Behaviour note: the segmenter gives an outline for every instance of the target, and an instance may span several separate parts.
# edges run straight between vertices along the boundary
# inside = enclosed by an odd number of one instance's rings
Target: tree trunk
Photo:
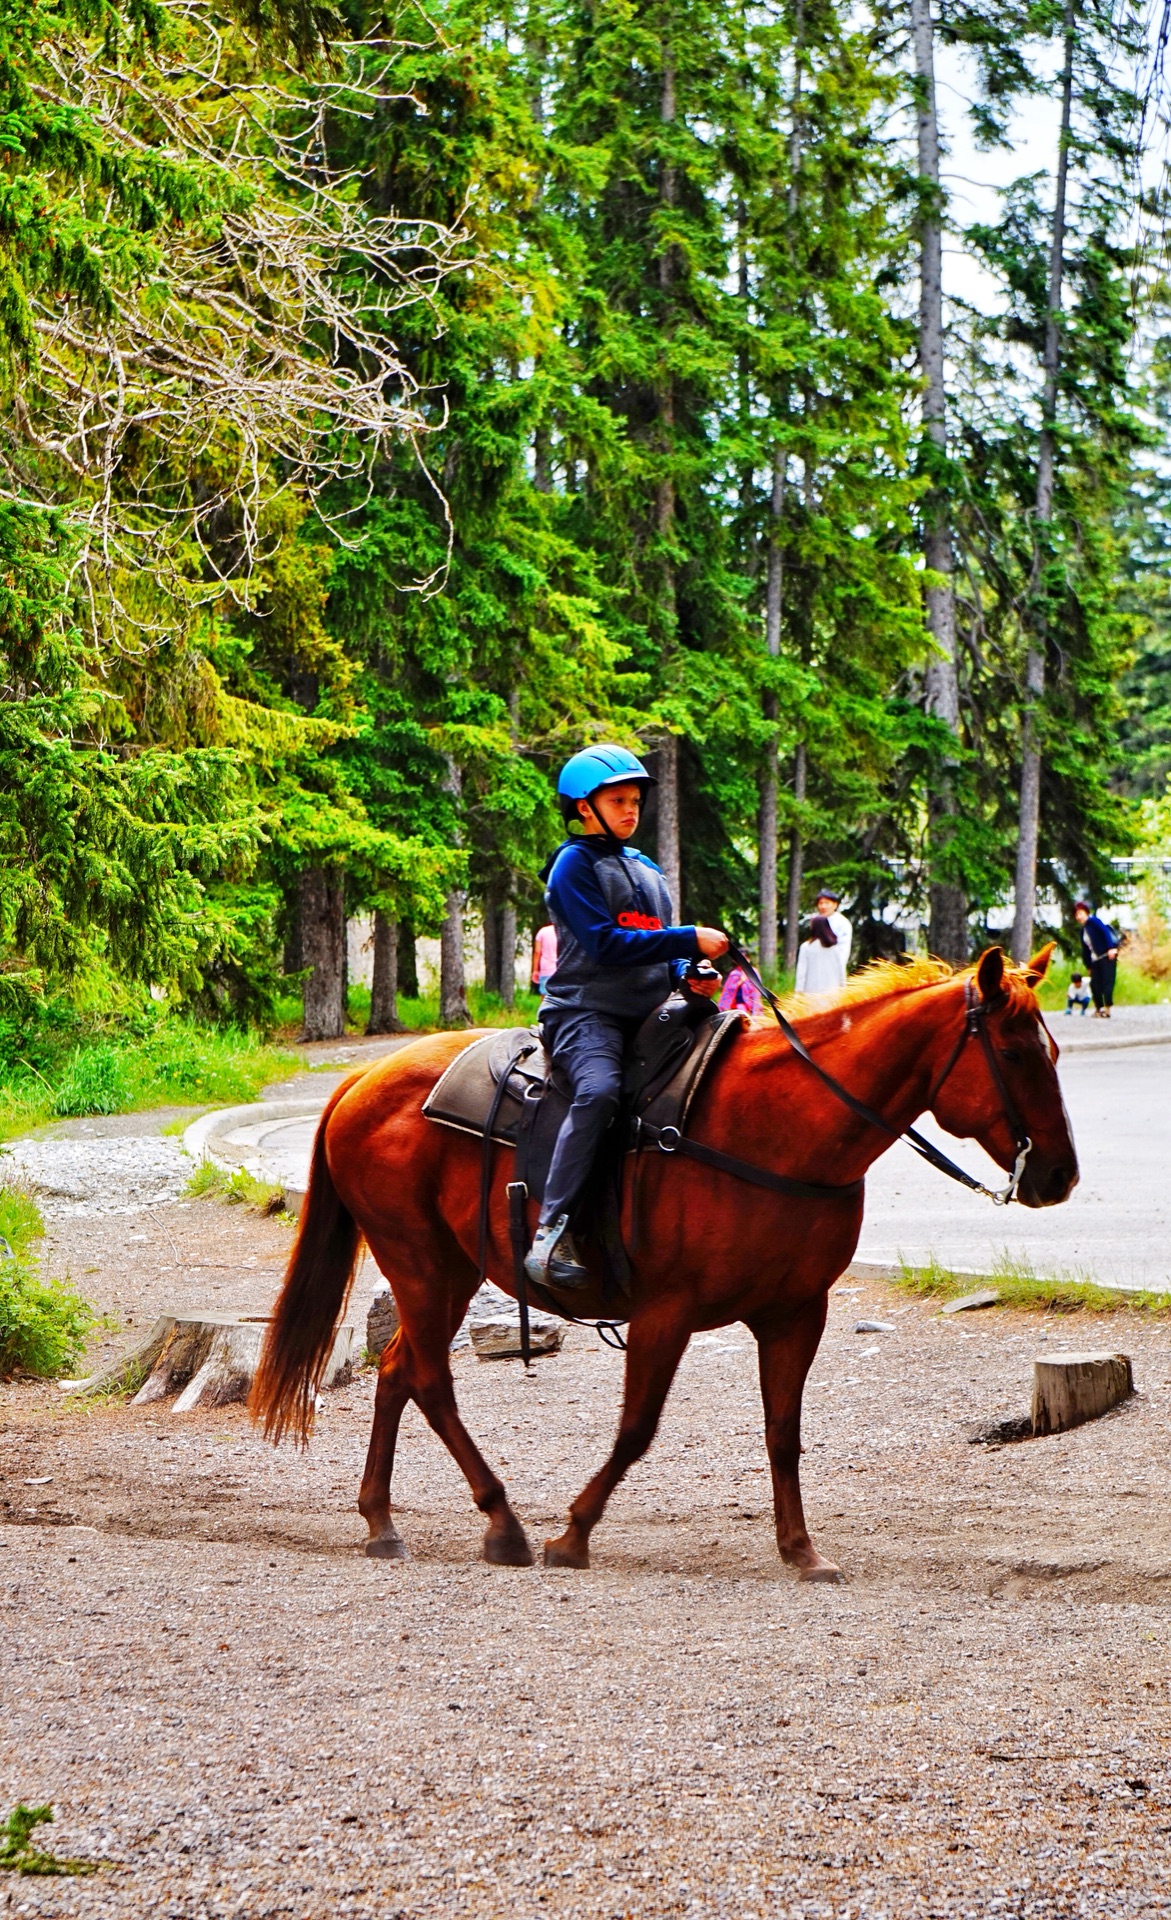
[[[940,466],[947,454],[946,396],[943,317],[940,152],[935,86],[931,0],[910,0],[913,48],[918,89],[917,121],[921,206],[919,218],[920,270],[919,355],[925,386],[922,403],[924,435]],[[925,589],[926,623],[938,651],[927,664],[925,675],[925,711],[942,721],[958,742],[960,706],[956,651],[953,542],[948,496],[943,486],[933,486],[923,500],[924,563],[939,580]],[[931,877],[929,941],[933,952],[957,966],[969,957],[966,900],[962,890],[950,880]],[[955,829],[957,802],[953,763],[945,765],[929,796],[931,862],[946,860]]]
[[[517,918],[515,902],[510,899],[503,906],[500,918],[500,957],[501,963],[500,994],[502,1005],[507,1009],[512,1009],[515,1001],[517,943]]]
[[[776,972],[778,948],[778,799],[779,778],[777,742],[774,734],[766,747],[762,779],[759,830],[759,964],[766,978]],[[772,480],[766,586],[765,627],[766,650],[770,659],[777,659],[780,651],[783,583],[783,553],[781,529],[784,507],[785,457],[779,453],[775,456]],[[764,695],[763,710],[766,721],[776,724],[777,716],[776,694],[770,691]]]
[[[534,435],[534,487],[537,492],[550,495],[553,490],[552,458],[550,434],[547,426],[543,423],[536,428]]]
[[[484,965],[484,991],[499,996],[501,978],[500,907],[497,893],[493,888],[484,898],[482,909]]]
[[[466,1027],[472,1023],[466,997],[464,955],[464,918],[467,893],[461,888],[452,888],[447,894],[440,940],[439,1022],[444,1027]],[[461,769],[453,756],[447,756],[445,785],[458,807],[462,791]],[[463,841],[458,823],[453,830],[453,843],[458,847]]]
[[[398,1033],[406,1030],[397,1012],[398,974],[398,925],[379,910],[374,913],[373,966],[370,1011],[366,1032],[370,1034]]]
[[[465,895],[462,889],[454,888],[448,893],[440,940],[440,979],[439,1022],[442,1027],[463,1027],[472,1024],[467,1002],[463,952]]]
[[[286,931],[283,952],[283,970],[288,975],[298,974],[304,966],[302,952],[300,885],[299,879],[287,897],[287,910]]]
[[[406,998],[419,999],[419,986],[417,964],[416,935],[415,930],[409,922],[403,920],[398,923],[397,957],[398,977],[398,991]]]
[[[678,790],[678,743],[675,735],[665,735],[658,750],[658,863],[666,880],[679,920],[682,915]],[[660,478],[656,499],[656,527],[661,557],[663,658],[667,658],[675,641],[676,603],[674,563],[671,551],[675,517],[675,485],[669,468]],[[675,64],[672,48],[663,45],[659,118],[664,126],[672,125],[676,116]],[[665,464],[672,458],[674,439],[674,394],[671,376],[666,374],[660,395],[660,458]],[[663,334],[669,335],[671,290],[674,282],[675,249],[671,243],[664,245],[659,261],[659,279],[663,300]],[[673,209],[676,203],[676,172],[673,163],[664,157],[660,183],[660,204]]]
[[[339,871],[313,867],[302,873],[299,883],[302,966],[311,969],[303,985],[304,1039],[308,1041],[336,1039],[345,1032],[345,937],[344,886]]]
[[[784,966],[787,971],[794,970],[797,962],[800,927],[800,909],[804,851],[802,830],[799,822],[795,822],[789,836],[789,858],[785,925]],[[799,742],[795,754],[793,788],[794,800],[799,804],[804,802],[806,795],[807,765],[805,742]]]
[[[1061,120],[1048,281],[1048,295],[1043,360],[1042,424],[1038,452],[1034,523],[1035,553],[1032,585],[1034,604],[1034,639],[1026,655],[1018,848],[1015,881],[1015,913],[1011,947],[1012,958],[1020,964],[1030,957],[1034,932],[1042,775],[1041,710],[1045,689],[1045,652],[1047,617],[1043,602],[1055,479],[1057,393],[1060,362],[1064,252],[1073,73],[1074,23],[1072,0],[1067,0],[1064,19],[1064,61]]]
[[[667,735],[661,740],[657,757],[658,786],[656,795],[658,808],[657,847],[658,861],[674,904],[677,922],[682,920],[682,886],[680,864],[678,780],[678,741],[674,735]]]

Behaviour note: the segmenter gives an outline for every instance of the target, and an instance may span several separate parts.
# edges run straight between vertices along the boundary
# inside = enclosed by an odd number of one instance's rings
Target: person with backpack
[[[1116,978],[1119,938],[1115,930],[1097,914],[1085,900],[1079,900],[1073,909],[1080,928],[1083,951],[1088,964],[1091,991],[1094,1003],[1094,1017],[1110,1019]]]
[[[581,829],[568,837],[546,865],[546,904],[556,936],[556,968],[546,982],[539,1017],[542,1040],[553,1063],[570,1081],[574,1097],[555,1144],[537,1229],[524,1268],[532,1282],[569,1290],[587,1286],[590,1277],[569,1230],[572,1211],[589,1174],[601,1136],[619,1110],[625,1049],[645,1017],[679,986],[714,997],[723,984],[710,962],[727,950],[728,938],[719,929],[675,924],[675,908],[659,867],[627,844],[638,827],[643,798],[653,779],[633,752],[605,743],[574,755],[560,772],[558,794],[564,821]]]

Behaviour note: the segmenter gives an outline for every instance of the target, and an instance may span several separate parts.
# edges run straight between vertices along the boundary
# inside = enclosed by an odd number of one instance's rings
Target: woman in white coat
[[[837,894],[824,891],[818,896],[816,913],[811,920],[809,937],[799,948],[796,978],[796,991],[812,995],[831,994],[841,990],[845,983],[853,930],[848,919],[838,911],[840,903]]]

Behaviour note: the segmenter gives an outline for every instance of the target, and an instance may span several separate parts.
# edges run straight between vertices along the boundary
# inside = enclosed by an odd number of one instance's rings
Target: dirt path
[[[967,1441],[973,1425],[1024,1405],[1043,1322],[1005,1313],[948,1321],[886,1289],[838,1292],[807,1404],[805,1482],[812,1526],[850,1576],[841,1589],[800,1588],[773,1552],[753,1351],[743,1328],[693,1341],[653,1451],[615,1498],[588,1575],[488,1569],[476,1560],[481,1524],[451,1463],[413,1411],[404,1423],[396,1488],[411,1564],[366,1562],[354,1505],[374,1391],[369,1373],[329,1400],[308,1455],[266,1449],[237,1409],[185,1417],[108,1403],[84,1410],[45,1386],[0,1388],[0,1803],[52,1801],[56,1850],[109,1862],[95,1880],[0,1879],[0,1913],[223,1920],[230,1916],[576,1917],[759,1916],[1124,1916],[1167,1913],[1171,1785],[1167,1643],[1171,1532],[1164,1493],[1171,1426],[1171,1330],[1133,1316],[1051,1324],[1049,1344],[1125,1349],[1134,1356],[1139,1397],[1107,1420],[1062,1438],[990,1451]],[[262,1304],[287,1248],[287,1229],[235,1209],[170,1199],[137,1214],[59,1213],[52,1258],[137,1323],[172,1301]],[[584,1335],[524,1380],[518,1366],[455,1356],[457,1388],[470,1425],[503,1473],[535,1542],[552,1529],[611,1439],[620,1387],[621,1360]],[[855,1334],[860,1315],[893,1321],[896,1334]]]

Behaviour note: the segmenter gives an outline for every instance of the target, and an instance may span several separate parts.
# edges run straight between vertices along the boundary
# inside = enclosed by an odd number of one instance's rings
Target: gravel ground
[[[407,1565],[364,1560],[355,1500],[374,1392],[370,1373],[329,1397],[308,1454],[265,1448],[238,1407],[177,1418],[163,1407],[79,1406],[42,1385],[0,1387],[0,1804],[52,1802],[54,1849],[105,1863],[92,1880],[0,1877],[0,1913],[220,1920],[232,1916],[630,1920],[678,1915],[856,1920],[910,1916],[1136,1916],[1171,1911],[1167,1637],[1171,1526],[1161,1498],[1171,1419],[1171,1329],[1137,1315],[1049,1322],[1004,1312],[946,1319],[875,1284],[838,1288],[807,1401],[805,1489],[814,1534],[849,1575],[841,1589],[800,1587],[774,1556],[752,1343],[739,1327],[692,1342],[654,1448],[613,1500],[588,1574],[491,1569],[476,1561],[481,1525],[454,1466],[412,1409],[404,1422],[396,1480],[398,1521],[416,1557]],[[52,1260],[131,1326],[174,1302],[255,1305],[270,1298],[289,1230],[233,1208],[165,1198],[128,1216],[49,1196]],[[622,1360],[576,1329],[565,1352],[533,1367],[454,1356],[457,1390],[470,1426],[503,1473],[534,1542],[561,1527],[565,1506],[610,1444]],[[1055,1439],[996,1449],[969,1444],[972,1428],[1026,1405],[1033,1356],[1056,1346],[1128,1350],[1139,1396],[1102,1422]],[[872,1316],[898,1331],[858,1335],[854,1322]]]

